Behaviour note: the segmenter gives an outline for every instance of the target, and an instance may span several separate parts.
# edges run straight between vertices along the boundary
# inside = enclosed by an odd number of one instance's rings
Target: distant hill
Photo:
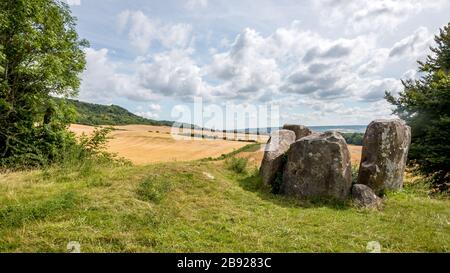
[[[138,116],[119,106],[115,105],[103,105],[84,102],[78,101],[79,100],[65,99],[77,109],[78,115],[76,123],[86,125],[119,125],[140,124],[144,125],[165,126],[172,126],[173,122],[171,121],[159,121],[145,118]]]

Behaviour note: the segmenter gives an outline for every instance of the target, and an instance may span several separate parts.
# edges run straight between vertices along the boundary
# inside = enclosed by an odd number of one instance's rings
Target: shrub
[[[357,184],[358,177],[359,171],[359,166],[352,165],[352,184]]]
[[[244,158],[243,158],[232,157],[226,161],[227,168],[239,174],[247,173],[245,172],[247,171],[248,159]]]
[[[149,201],[158,203],[165,197],[172,187],[172,183],[167,179],[163,179],[156,175],[148,177],[138,184],[137,193],[141,200],[145,201]]]

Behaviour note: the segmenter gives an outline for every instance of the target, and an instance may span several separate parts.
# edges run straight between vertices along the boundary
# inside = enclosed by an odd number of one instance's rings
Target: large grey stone
[[[328,132],[321,134],[313,134],[299,140],[292,144],[288,154],[287,162],[284,170],[283,181],[281,187],[281,193],[302,198],[307,197],[329,197],[337,199],[345,199],[349,197],[352,184],[351,173],[351,165],[350,154],[345,140],[338,132]]]
[[[382,199],[377,196],[370,187],[367,186],[362,184],[355,184],[352,188],[352,196],[357,206],[363,208],[381,208],[382,204]]]
[[[289,149],[291,144],[295,141],[295,132],[288,130],[280,130],[271,134],[271,136],[266,146],[264,155],[260,170],[260,174],[264,183],[268,184],[272,184],[275,179],[278,172],[282,171],[283,165],[283,157]]]
[[[363,141],[362,155],[358,178],[358,184],[364,184],[373,189],[375,193],[379,195],[383,193],[385,189],[396,190],[402,188],[403,183],[403,179],[411,137],[411,132],[410,127],[406,125],[404,121],[398,119],[394,120],[375,120],[367,128]]]
[[[288,130],[290,130],[294,132],[296,136],[296,140],[298,140],[304,137],[308,136],[312,134],[312,131],[308,128],[302,125],[297,125],[287,124],[283,126],[283,129]]]

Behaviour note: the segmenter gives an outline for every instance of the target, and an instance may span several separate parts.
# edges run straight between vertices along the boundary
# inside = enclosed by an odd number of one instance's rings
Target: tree
[[[54,101],[51,96],[75,96],[80,83],[79,74],[85,69],[85,56],[83,48],[89,45],[86,40],[79,39],[75,26],[75,20],[66,4],[57,0],[1,0],[0,5],[0,164],[38,164],[48,161],[52,161],[63,147],[74,141],[73,136],[67,132],[67,127],[75,113],[67,106],[63,100]]]
[[[409,165],[419,173],[431,179],[434,186],[441,191],[449,191],[450,177],[449,171],[450,167],[450,74],[450,23],[441,29],[439,35],[435,36],[436,46],[430,48],[432,54],[428,56],[425,62],[418,62],[419,68],[420,78],[415,80],[410,79],[402,81],[404,89],[396,98],[390,93],[386,92],[386,99],[396,107],[394,113],[405,120],[411,126],[412,132],[412,141],[409,154]]]

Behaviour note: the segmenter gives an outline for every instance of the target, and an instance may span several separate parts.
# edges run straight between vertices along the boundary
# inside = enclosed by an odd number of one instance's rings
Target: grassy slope
[[[431,199],[418,188],[409,186],[402,192],[389,194],[385,208],[382,212],[357,210],[349,204],[341,204],[302,202],[270,194],[268,190],[261,186],[254,170],[244,175],[238,175],[226,169],[223,161],[197,161],[188,163],[176,163],[145,166],[99,167],[90,163],[78,169],[37,171],[0,175],[0,252],[13,252],[18,251],[33,252],[38,251],[65,252],[68,241],[80,241],[82,252],[259,252],[263,251],[280,252],[340,251],[353,252],[364,252],[367,242],[377,240],[382,244],[382,251],[398,252],[409,251],[450,251],[450,200],[442,198]],[[204,172],[214,175],[214,180],[207,179]]]

